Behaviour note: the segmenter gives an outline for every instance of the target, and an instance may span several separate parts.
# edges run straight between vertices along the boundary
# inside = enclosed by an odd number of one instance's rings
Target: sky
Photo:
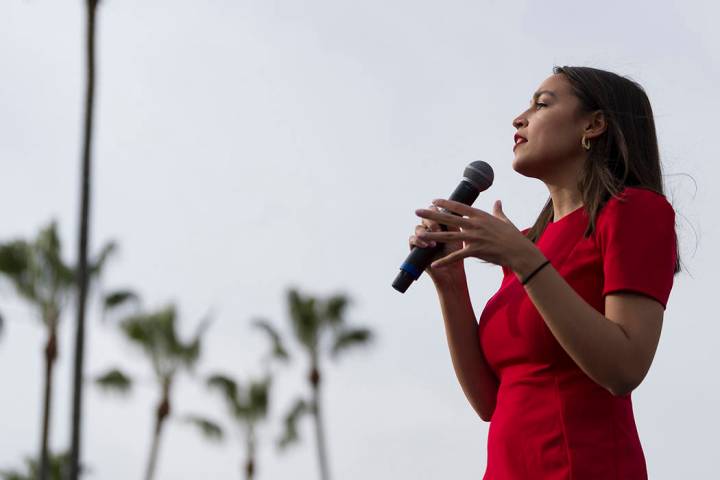
[[[139,478],[147,460],[156,390],[145,358],[124,342],[113,322],[100,320],[96,293],[127,286],[140,292],[148,309],[176,302],[182,335],[189,336],[207,313],[213,317],[196,374],[181,377],[173,403],[174,417],[197,412],[229,426],[222,402],[203,387],[202,378],[219,370],[241,380],[262,372],[259,360],[268,345],[250,325],[254,318],[268,318],[289,338],[285,293],[290,286],[319,297],[343,292],[352,298],[347,323],[373,329],[374,344],[326,364],[324,397],[331,474],[337,479],[480,479],[485,469],[488,426],[469,406],[453,372],[435,289],[426,275],[403,295],[390,288],[416,222],[415,210],[451,193],[468,162],[482,159],[494,167],[495,182],[474,204],[488,212],[497,198],[518,228],[530,227],[549,194],[543,183],[512,171],[513,119],[524,110],[537,86],[559,65],[595,66],[627,76],[645,87],[655,114],[667,198],[675,207],[683,271],[675,279],[653,365],[631,399],[651,479],[708,478],[716,472],[720,382],[712,367],[720,361],[713,303],[720,266],[717,207],[720,193],[710,182],[720,172],[717,130],[720,34],[711,22],[720,11],[711,1],[604,2],[587,5],[571,1],[276,1],[102,0],[98,15],[98,77],[93,180],[91,248],[94,252],[111,239],[120,245],[90,303],[86,378],[120,365],[140,381],[127,399],[104,394],[87,382],[82,453],[94,480]],[[0,163],[0,241],[31,236],[56,218],[67,259],[74,259],[77,234],[84,75],[84,3],[8,0],[0,3]],[[40,433],[43,330],[36,316],[0,284],[0,309],[7,320],[0,344],[0,377],[6,390],[0,397],[0,469],[20,466],[23,456],[37,454]],[[293,364],[277,369],[269,422],[259,429],[258,479],[318,478],[312,424],[301,424],[301,444],[280,455],[272,445],[281,430],[281,417],[297,396],[305,393],[306,359],[293,347]],[[172,421],[164,432],[157,479],[237,478],[245,454],[238,434],[212,445],[182,422]],[[59,451],[69,446],[74,311],[70,304],[62,320],[50,446]],[[470,259],[465,264],[476,316],[500,285],[501,268]]]

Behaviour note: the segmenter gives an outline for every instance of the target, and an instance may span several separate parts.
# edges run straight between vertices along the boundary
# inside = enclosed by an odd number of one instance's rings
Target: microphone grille
[[[494,178],[494,173],[492,167],[487,163],[483,161],[472,161],[465,169],[462,176],[469,181],[480,192],[484,191],[492,185]]]

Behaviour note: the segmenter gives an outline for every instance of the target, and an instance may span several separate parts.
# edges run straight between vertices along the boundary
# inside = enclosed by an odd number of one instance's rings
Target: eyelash
[[[535,105],[537,107],[542,106],[546,106],[548,105],[540,102],[536,102]]]

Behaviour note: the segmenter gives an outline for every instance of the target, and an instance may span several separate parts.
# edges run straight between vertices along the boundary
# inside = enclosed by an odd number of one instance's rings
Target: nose
[[[527,125],[527,122],[525,118],[521,116],[519,116],[514,119],[512,123],[513,125],[516,129],[520,129],[522,127]]]

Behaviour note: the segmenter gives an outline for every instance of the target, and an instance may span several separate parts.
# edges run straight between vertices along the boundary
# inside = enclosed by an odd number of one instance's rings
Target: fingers
[[[428,234],[456,233],[460,235],[460,226],[468,226],[472,224],[466,219],[440,211],[440,207],[431,204],[427,209],[420,209],[415,212],[421,217],[421,224],[415,227],[415,234],[409,237],[409,244],[411,249],[415,246],[422,248],[433,247],[437,245],[437,242],[444,241],[439,238],[425,238],[424,236]],[[446,232],[441,228],[441,224],[446,226]],[[453,239],[455,237],[442,237]]]
[[[470,255],[467,248],[462,249],[454,252],[446,256],[431,263],[431,268],[438,268],[443,267],[455,262],[460,261]]]
[[[424,225],[415,225],[415,235],[411,235],[409,240],[411,250],[413,246],[417,246],[421,248],[433,247],[437,245],[434,240],[425,240],[418,237],[419,234],[423,233],[428,231],[428,227]]]
[[[442,212],[436,208],[434,209],[419,209],[415,211],[416,215],[422,218],[435,221],[435,223],[442,224],[459,228],[472,228],[473,223],[470,219],[448,213]]]
[[[449,231],[445,232],[438,232],[418,231],[416,234],[417,238],[425,242],[433,241],[440,242],[448,242],[469,240],[470,238],[466,232]]]
[[[456,201],[441,199],[436,199],[432,203],[436,206],[440,207],[452,213],[469,217],[487,216],[491,214]]]
[[[429,219],[421,219],[421,224],[415,226],[415,234],[409,237],[409,242],[411,250],[415,246],[422,248],[432,247],[436,246],[436,242],[432,240],[423,240],[418,237],[419,233],[442,231],[440,224],[433,220]],[[437,206],[431,205],[427,208],[437,210]]]

